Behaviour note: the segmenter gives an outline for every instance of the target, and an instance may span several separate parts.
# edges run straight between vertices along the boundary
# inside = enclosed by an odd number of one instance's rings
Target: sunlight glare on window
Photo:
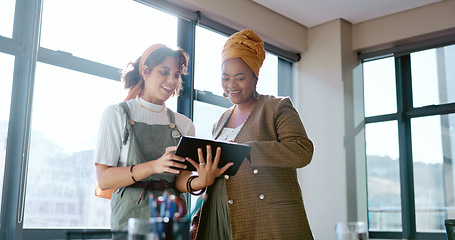
[[[3,66],[0,69],[0,73],[3,79],[0,83],[0,147],[0,196],[2,196],[3,188],[4,169],[5,165],[6,149],[9,120],[12,89],[13,76],[14,62],[14,56],[8,55],[0,52],[0,66]],[[0,210],[1,212],[1,205]]]
[[[411,63],[413,102],[413,106],[414,108],[430,105],[449,103],[455,102],[455,68],[451,66],[455,66],[455,45],[412,53],[411,54]]]
[[[228,37],[214,32],[203,27],[197,26],[196,29],[195,52],[194,82],[194,88],[200,90],[209,91],[217,95],[222,96],[223,91],[221,85],[221,54],[224,44]]]
[[[401,203],[399,161],[398,138],[398,128],[396,120],[387,122],[372,123],[365,125],[368,183],[367,181],[368,197],[368,205],[369,227],[370,231],[399,231],[402,229],[401,210]]]
[[[278,92],[278,58],[277,56],[267,52],[266,57],[261,68],[260,69],[257,86],[257,92],[261,94],[272,95],[277,96]]]
[[[16,1],[14,0],[4,0],[0,1],[0,35],[5,37],[12,38],[13,29],[14,17],[15,7]]]
[[[382,59],[363,63],[364,73],[364,95],[365,115],[366,117],[371,116],[394,113],[397,111],[396,104],[396,97],[395,74],[394,58],[392,57]]]
[[[43,227],[109,227],[110,205],[108,200],[94,197],[94,191],[96,180],[93,158],[101,115],[108,105],[120,103],[126,95],[120,82],[49,65],[39,62],[36,69],[35,88],[33,103],[31,139],[24,223],[24,228]],[[57,212],[56,206],[68,206],[72,204],[74,207],[62,207],[64,212]]]
[[[46,0],[43,4],[43,11],[41,37],[41,47],[68,52],[76,56],[123,69],[129,61],[135,61],[148,46],[157,43],[163,43],[174,49],[177,44],[177,18],[135,1],[109,0],[99,0],[95,1],[87,0],[72,1]]]
[[[411,119],[412,133],[412,148],[415,194],[416,222],[417,230],[423,232],[432,232],[437,231],[442,232],[446,229],[443,224],[446,218],[455,218],[454,188],[455,184],[454,172],[455,148],[453,144],[455,141],[455,113],[448,115],[438,115]]]

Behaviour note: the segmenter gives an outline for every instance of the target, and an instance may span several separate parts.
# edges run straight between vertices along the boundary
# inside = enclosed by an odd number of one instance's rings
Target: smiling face
[[[242,104],[250,104],[254,102],[253,94],[256,90],[257,79],[250,67],[240,58],[233,58],[226,60],[222,66],[222,86],[224,91],[229,98],[232,103],[237,105]]]
[[[143,95],[141,97],[147,101],[156,104],[163,105],[166,100],[174,94],[176,89],[180,85],[181,79],[181,73],[177,63],[176,59],[172,57],[167,57],[164,61],[157,65],[147,73],[149,69],[144,69],[145,74]]]

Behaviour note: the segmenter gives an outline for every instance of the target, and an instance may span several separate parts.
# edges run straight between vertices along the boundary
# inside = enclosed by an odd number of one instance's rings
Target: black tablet
[[[235,175],[243,161],[249,154],[251,148],[249,145],[231,142],[225,142],[219,141],[186,136],[182,136],[178,144],[177,152],[174,154],[183,157],[188,157],[195,161],[195,162],[199,163],[197,151],[198,148],[201,148],[205,160],[207,153],[206,146],[211,144],[212,155],[214,159],[217,147],[221,147],[221,155],[220,160],[218,166],[219,168],[223,167],[226,163],[232,162],[235,164],[225,171],[224,175]],[[190,162],[186,161],[183,163],[188,167],[181,170],[196,171],[196,170]]]

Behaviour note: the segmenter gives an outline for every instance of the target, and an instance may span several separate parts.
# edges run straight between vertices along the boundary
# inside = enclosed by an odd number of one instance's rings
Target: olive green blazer
[[[304,207],[300,186],[297,177],[296,169],[303,167],[311,162],[313,151],[313,144],[307,135],[299,115],[293,106],[290,98],[279,98],[271,96],[261,95],[252,111],[234,141],[240,143],[245,143],[251,146],[250,159],[244,161],[236,175],[225,180],[229,209],[230,220],[233,239],[313,239],[309,224]],[[218,137],[231,115],[233,108],[229,108],[220,118],[218,122],[214,125],[212,133],[214,138]]]

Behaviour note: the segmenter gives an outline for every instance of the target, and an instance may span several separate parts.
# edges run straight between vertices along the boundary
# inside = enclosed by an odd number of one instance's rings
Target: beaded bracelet
[[[198,176],[190,176],[188,179],[186,186],[187,187],[187,191],[191,194],[197,196],[202,195],[206,190],[206,188],[204,188],[200,190],[198,191],[200,192],[195,193],[191,186],[191,183],[194,178],[198,178]]]
[[[135,165],[131,165],[130,170],[132,180],[136,183],[138,182],[134,179],[133,175],[132,170]]]

